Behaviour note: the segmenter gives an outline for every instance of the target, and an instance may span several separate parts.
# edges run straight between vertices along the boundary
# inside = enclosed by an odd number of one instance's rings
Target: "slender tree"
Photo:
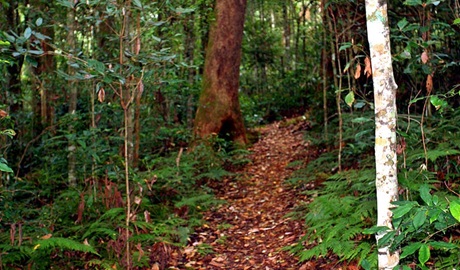
[[[390,35],[388,23],[387,4],[386,0],[366,0],[366,12],[368,36],[371,56],[373,77],[375,112],[375,149],[376,171],[377,213],[377,226],[385,226],[393,230],[392,219],[392,202],[396,201],[398,197],[397,164],[396,145],[396,92],[397,86],[394,79],[391,54],[390,49]],[[392,269],[399,264],[399,253],[390,251],[388,244],[378,248],[378,259],[379,269]],[[375,235],[378,242],[387,232],[387,230]]]
[[[209,41],[206,54],[203,82],[203,89],[200,98],[195,120],[194,132],[197,137],[202,138],[206,138],[213,134],[229,135],[233,141],[243,144],[247,143],[244,125],[238,98],[239,78],[239,68],[241,60],[241,48],[243,33],[244,19],[246,4],[246,0],[216,0],[215,16],[216,18],[211,28]]]
[[[75,42],[75,32],[76,28],[75,11],[75,6],[68,9],[67,18],[67,26],[68,30],[66,39],[69,51],[69,53],[73,55],[76,53]],[[77,183],[76,180],[76,155],[75,157],[76,147],[77,147],[74,139],[70,139],[68,146],[68,180],[70,186],[75,187]],[[77,103],[78,93],[75,82],[71,79],[68,83],[69,95],[69,114],[73,115],[76,114]],[[75,134],[74,123],[69,124],[69,134]],[[69,65],[68,68],[68,74],[72,76],[75,72],[74,68]]]

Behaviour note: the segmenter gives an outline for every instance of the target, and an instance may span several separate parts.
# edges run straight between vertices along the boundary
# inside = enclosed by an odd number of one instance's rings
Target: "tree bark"
[[[377,226],[386,226],[393,231],[392,218],[392,203],[398,199],[397,165],[396,144],[396,92],[397,86],[394,79],[391,54],[390,49],[390,34],[388,25],[387,4],[386,0],[366,0],[366,12],[368,36],[369,41],[372,65],[374,92],[375,114],[375,149],[376,171],[377,213]],[[379,269],[392,269],[399,264],[399,251],[391,252],[388,245],[378,248],[378,259]],[[383,232],[375,235],[378,242],[387,232]]]
[[[216,19],[214,23],[211,27],[209,42],[206,55],[203,79],[203,89],[200,98],[198,108],[195,119],[194,133],[196,137],[204,139],[214,134],[224,136],[229,136],[229,139],[241,144],[246,144],[247,140],[238,98],[239,80],[239,68],[241,60],[241,50],[246,2],[246,0],[216,0]]]
[[[76,150],[76,143],[74,138],[69,139],[68,148],[68,178],[69,186],[74,187],[77,185],[76,176],[76,158],[75,154]],[[69,49],[69,53],[73,55],[76,53],[75,42],[75,32],[76,28],[75,13],[75,7],[68,9],[67,18],[67,24],[68,30],[67,37],[66,41]],[[77,102],[78,94],[75,82],[71,79],[68,83],[69,95],[69,109],[68,113],[72,115],[76,115]],[[69,128],[69,134],[75,134],[75,129],[73,123],[70,123]],[[69,64],[68,69],[68,74],[71,76],[75,74],[75,70]]]

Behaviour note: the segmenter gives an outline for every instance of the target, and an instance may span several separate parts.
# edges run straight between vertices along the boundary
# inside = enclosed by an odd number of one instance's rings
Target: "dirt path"
[[[205,215],[206,225],[197,230],[195,242],[185,250],[189,269],[231,269],[278,270],[298,269],[297,260],[285,251],[281,251],[282,247],[292,244],[302,236],[302,222],[292,220],[286,216],[300,200],[303,200],[302,196],[282,183],[291,174],[292,169],[286,167],[290,162],[301,159],[306,151],[307,144],[302,137],[303,123],[282,127],[283,123],[275,123],[260,130],[262,139],[252,146],[250,159],[253,161],[244,167],[237,178],[224,180],[218,192],[218,198],[226,200],[226,204],[214,211],[209,212]]]

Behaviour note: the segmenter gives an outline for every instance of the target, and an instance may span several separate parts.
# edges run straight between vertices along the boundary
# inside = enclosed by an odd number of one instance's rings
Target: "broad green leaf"
[[[402,52],[401,52],[399,56],[404,59],[411,59],[412,55],[411,57],[411,52],[408,50],[406,49]]]
[[[448,104],[444,99],[440,99],[437,95],[434,95],[430,97],[430,101],[432,105],[437,109],[435,110],[441,110],[447,106],[448,106]]]
[[[31,55],[26,55],[25,59],[27,63],[28,63],[34,67],[37,67],[38,66],[38,62],[36,58],[29,56]]]
[[[77,140],[78,144],[81,144],[79,145],[85,149],[87,148],[86,142],[82,140]]]
[[[460,24],[460,18],[458,18],[454,20],[453,24],[456,25],[456,24]]]
[[[28,53],[36,55],[42,55],[44,52],[41,50],[28,50]]]
[[[394,238],[396,234],[396,231],[392,230],[393,231],[386,232],[386,233],[383,237],[378,240],[378,247],[380,247],[388,245]]]
[[[43,20],[41,17],[37,19],[35,23],[36,25],[37,26],[41,26],[43,22]]]
[[[357,101],[354,105],[354,108],[359,109],[360,109],[367,105],[367,103],[361,100]]]
[[[435,209],[431,209],[428,211],[428,215],[430,224],[431,224],[438,219],[439,215],[444,212],[439,208],[433,208]]]
[[[41,40],[52,39],[48,36],[47,36],[35,31],[33,31],[33,35],[38,39]]]
[[[444,231],[447,227],[447,223],[440,221],[438,221],[434,223],[435,229],[440,231]]]
[[[353,46],[351,42],[345,42],[344,44],[343,42],[339,49],[339,51],[346,50],[346,49],[351,47]]]
[[[103,74],[105,74],[106,69],[104,64],[101,62],[97,60],[93,59],[89,59],[88,61],[88,65],[89,67],[94,69],[97,72]]]
[[[190,13],[196,10],[193,8],[184,8],[178,7],[180,8],[176,8],[175,11],[176,13],[183,14]]]
[[[32,33],[32,31],[30,27],[27,27],[24,32],[24,37],[25,39],[29,39]]]
[[[361,264],[361,267],[365,270],[371,270],[372,268],[372,267],[369,261],[365,259],[364,258],[361,262],[360,266]]]
[[[139,7],[137,8],[142,8],[142,4],[140,0],[134,0],[133,2],[135,6]]]
[[[439,201],[439,197],[437,195],[433,195],[432,199],[433,203],[435,206],[438,205]]]
[[[407,19],[405,18],[404,18],[398,22],[397,25],[400,30],[402,30],[408,23]]]
[[[57,2],[58,4],[66,7],[74,9],[72,8],[74,8],[74,4],[72,3],[75,1],[63,0],[58,0]]]
[[[359,118],[355,118],[351,120],[353,122],[351,123],[356,123],[360,124],[368,122],[373,122],[374,120],[369,118],[363,117],[357,117]]]
[[[348,70],[351,64],[351,62],[348,62],[344,68],[343,73],[346,73]]]
[[[433,203],[432,199],[432,195],[430,194],[430,190],[428,186],[429,185],[422,185],[419,190],[420,194],[421,197],[424,202],[429,206],[431,206]]]
[[[7,33],[4,32],[2,33],[10,43],[14,43],[16,40],[16,38],[14,36],[10,35]]]
[[[415,216],[412,222],[416,230],[417,229],[419,228],[425,223],[426,219],[426,211],[420,209]]]
[[[1,131],[0,134],[6,135],[11,138],[16,135],[16,132],[12,129],[8,129]]]
[[[423,73],[427,75],[432,74],[432,70],[429,65],[424,64],[423,66],[422,64],[422,71],[425,72]]]
[[[364,234],[372,234],[384,232],[392,230],[386,226],[372,226],[374,227],[364,229],[362,232]]]
[[[7,164],[0,162],[0,171],[11,173],[13,173],[13,171]]]
[[[416,204],[413,203],[409,204],[401,205],[392,210],[393,214],[393,218],[399,218],[405,215],[412,210],[415,205]]]
[[[437,249],[448,249],[446,250],[455,249],[459,249],[459,246],[456,244],[447,242],[439,241],[432,241],[434,242],[429,242],[429,245],[434,248]]]
[[[355,92],[351,91],[345,96],[345,101],[347,105],[351,107],[355,100],[354,93]]]
[[[460,222],[460,200],[455,200],[450,203],[450,212],[455,219]]]
[[[422,244],[419,250],[418,258],[420,263],[423,265],[430,259],[430,249],[428,245],[424,244]]]
[[[402,252],[400,258],[401,259],[405,258],[406,257],[415,253],[419,249],[422,244],[423,243],[417,242],[416,242],[402,248]]]
[[[422,1],[420,0],[406,0],[405,2],[404,0],[404,5],[413,6],[422,5]]]

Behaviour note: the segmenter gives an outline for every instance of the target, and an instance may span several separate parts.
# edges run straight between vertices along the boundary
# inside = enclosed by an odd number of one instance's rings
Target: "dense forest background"
[[[140,269],[160,260],[157,251],[165,246],[180,247],[187,244],[187,239],[202,222],[200,213],[220,203],[212,195],[211,183],[231,176],[233,171],[246,163],[247,149],[233,145],[224,131],[199,144],[192,128],[203,84],[202,77],[211,26],[215,20],[213,0],[145,1],[66,0],[46,1],[38,0],[0,1],[0,152],[0,269],[17,269],[27,265],[34,269],[48,269],[52,266],[63,269],[101,268]],[[259,139],[255,127],[280,120],[307,121],[305,139],[310,141],[313,151],[309,158],[293,164],[299,168],[288,182],[302,192],[316,196],[315,201],[298,209],[295,215],[305,220],[307,236],[289,249],[303,261],[336,253],[344,261],[358,261],[363,268],[370,269],[375,263],[375,245],[368,235],[377,232],[372,227],[375,215],[373,153],[373,95],[364,1],[253,0],[247,3],[244,26],[238,95],[249,142]],[[460,89],[460,6],[458,1],[388,1],[394,73],[397,85],[399,178],[402,203],[395,214],[401,234],[391,236],[394,249],[405,247],[402,257],[408,267],[452,269],[460,262],[458,221],[460,215],[459,192],[460,158],[460,113],[458,109]],[[315,190],[307,188],[310,182],[321,183]]]

